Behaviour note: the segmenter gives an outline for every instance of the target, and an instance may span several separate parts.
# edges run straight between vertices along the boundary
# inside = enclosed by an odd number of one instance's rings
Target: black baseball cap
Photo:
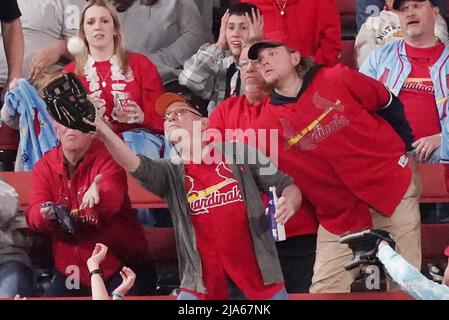
[[[155,108],[158,114],[164,116],[167,109],[172,103],[177,102],[182,102],[192,109],[202,117],[208,117],[207,104],[205,101],[193,94],[188,94],[184,92],[180,93],[167,92],[163,94],[156,100],[155,104]]]
[[[274,48],[278,47],[285,46],[283,43],[275,41],[261,41],[253,44],[250,48],[248,52],[248,58],[252,60],[257,60],[258,58],[259,52],[263,49],[270,48]]]
[[[437,6],[438,5],[436,0],[394,0],[393,5],[393,9],[398,11],[401,4],[402,3],[406,1],[413,1],[420,2],[429,1],[433,6]]]

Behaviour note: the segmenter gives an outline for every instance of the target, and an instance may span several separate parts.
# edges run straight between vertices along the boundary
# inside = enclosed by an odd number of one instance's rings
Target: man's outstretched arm
[[[141,161],[139,157],[128,147],[124,141],[120,139],[106,123],[102,119],[96,122],[96,133],[98,138],[103,142],[110,153],[116,162],[123,168],[128,172],[134,172],[139,166]]]

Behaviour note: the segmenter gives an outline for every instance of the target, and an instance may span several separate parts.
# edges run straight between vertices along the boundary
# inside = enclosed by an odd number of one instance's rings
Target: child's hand
[[[101,263],[105,258],[108,248],[104,244],[98,243],[97,243],[92,253],[91,257],[87,260],[87,264],[89,271],[90,272],[94,270],[98,269]]]
[[[114,292],[123,297],[131,289],[134,284],[136,276],[132,269],[128,268],[126,266],[121,269],[123,270],[119,272],[122,278],[122,282],[114,291]]]

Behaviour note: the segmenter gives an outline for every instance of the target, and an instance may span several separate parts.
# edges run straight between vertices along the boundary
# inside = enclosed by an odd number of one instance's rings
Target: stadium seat
[[[356,69],[357,69],[357,65],[356,62],[354,45],[355,41],[353,40],[343,40],[342,43],[342,51],[339,58],[340,62],[346,65],[351,68]]]
[[[445,257],[444,252],[445,248],[449,245],[449,224],[422,224],[421,228],[422,236],[422,262],[421,269],[423,274],[432,279],[429,268],[432,266],[436,266],[443,273],[447,263],[447,257]]]
[[[337,4],[340,14],[342,37],[343,40],[354,40],[357,33],[357,29],[355,17],[356,5],[356,0],[336,0]]]
[[[2,163],[2,167],[4,171],[14,171],[14,164],[16,157],[18,147],[19,143],[19,131],[11,128],[4,124],[0,124],[0,162]]]

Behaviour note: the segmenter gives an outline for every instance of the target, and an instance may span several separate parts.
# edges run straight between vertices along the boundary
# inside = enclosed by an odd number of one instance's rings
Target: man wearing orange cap
[[[179,265],[181,276],[181,292],[177,299],[229,299],[232,290],[232,297],[242,297],[250,299],[288,299],[275,245],[260,196],[260,190],[268,194],[269,186],[275,186],[279,197],[275,217],[278,223],[284,224],[297,210],[301,201],[301,194],[291,178],[279,171],[261,155],[246,147],[234,143],[215,145],[202,138],[208,124],[206,109],[189,98],[171,93],[165,93],[156,101],[156,110],[164,119],[165,134],[177,153],[171,160],[153,160],[141,155],[135,155],[126,145],[101,119],[96,122],[98,137],[103,141],[117,163],[142,183],[145,188],[166,200],[171,213],[176,236]],[[272,172],[263,171],[262,162],[273,168]]]

